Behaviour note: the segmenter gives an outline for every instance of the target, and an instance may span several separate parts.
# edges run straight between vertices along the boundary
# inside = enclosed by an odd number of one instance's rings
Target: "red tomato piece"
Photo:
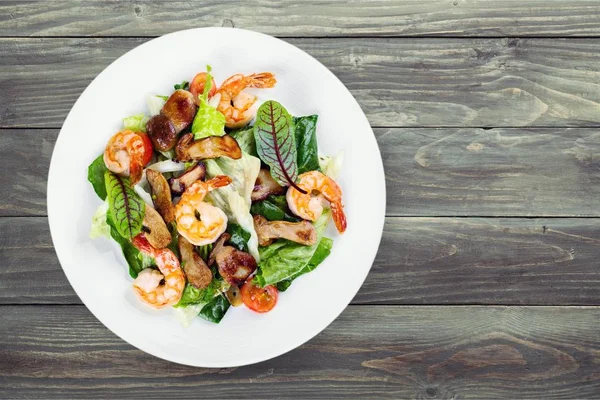
[[[135,132],[143,139],[144,147],[143,166],[146,166],[150,161],[152,157],[153,153],[153,149],[152,142],[150,138],[147,134],[140,132]]]
[[[243,303],[250,309],[259,313],[264,313],[268,312],[274,308],[278,299],[278,291],[275,286],[270,285],[263,288],[257,286],[250,280],[245,283],[241,288],[241,295]]]
[[[199,96],[203,93],[206,81],[206,72],[201,72],[195,76],[190,84],[189,89],[193,95],[196,102]],[[217,88],[214,79],[212,79],[212,83],[211,88],[208,94],[209,98],[213,96],[216,92]]]

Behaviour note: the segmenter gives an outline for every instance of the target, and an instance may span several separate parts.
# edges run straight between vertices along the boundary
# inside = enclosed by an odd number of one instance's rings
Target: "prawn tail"
[[[149,242],[143,233],[136,235],[132,240],[132,244],[139,250],[143,253],[148,254],[146,255],[154,256],[155,250]]]
[[[208,186],[209,190],[213,190],[222,187],[229,185],[232,181],[232,180],[229,176],[223,175],[218,175],[206,182]]]
[[[330,204],[333,218],[335,225],[339,233],[344,233],[347,227],[347,222],[345,214],[341,202],[335,202]]]
[[[277,81],[272,73],[268,72],[261,72],[263,73],[258,73],[247,76],[248,82],[248,87],[255,88],[270,88],[274,87]]]
[[[140,161],[135,158],[134,157],[131,161],[130,166],[130,181],[132,186],[139,182],[141,180],[143,172],[143,167],[141,161]]]

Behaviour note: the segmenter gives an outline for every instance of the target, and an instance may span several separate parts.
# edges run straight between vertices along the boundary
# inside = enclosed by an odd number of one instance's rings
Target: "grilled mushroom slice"
[[[220,275],[230,284],[239,286],[244,283],[249,276],[256,270],[257,266],[256,260],[250,254],[238,250],[231,246],[223,246],[220,251],[216,255],[216,261]]]
[[[143,221],[143,230],[145,233],[145,237],[152,246],[157,249],[162,249],[169,245],[172,239],[171,235],[164,221],[160,215],[155,209],[148,205],[145,208],[145,213]]]
[[[206,264],[198,254],[194,250],[194,246],[182,236],[179,236],[178,243],[178,247],[181,257],[182,265],[188,281],[195,287],[198,289],[206,288],[212,280],[212,273]]]
[[[180,89],[174,92],[165,103],[161,111],[161,114],[168,118],[173,125],[177,133],[179,133],[191,124],[196,114],[197,108],[194,102],[194,96],[188,91]]]
[[[225,232],[221,235],[213,245],[213,248],[209,256],[208,261],[208,266],[212,266],[215,262],[217,253],[219,253],[225,244],[225,243],[231,239],[231,235],[230,234]]]
[[[146,124],[146,130],[150,137],[154,148],[160,151],[168,151],[174,148],[177,143],[178,133],[170,120],[165,116],[161,114],[152,117]]]
[[[206,167],[204,163],[198,163],[197,165],[189,169],[183,174],[176,178],[171,178],[169,181],[171,191],[175,194],[180,195],[193,183],[198,180],[204,179],[206,175]]]
[[[254,215],[254,226],[257,233],[260,246],[267,246],[272,243],[275,239],[283,238],[303,245],[312,245],[316,244],[317,238],[316,228],[308,221],[293,222],[279,221],[269,221],[261,215]]]
[[[197,141],[193,141],[193,135],[190,133],[182,136],[176,146],[176,153],[179,161],[185,161],[209,159],[225,156],[235,159],[241,158],[241,150],[237,142],[229,135],[208,137]]]
[[[275,181],[272,177],[268,169],[261,169],[256,180],[251,197],[252,202],[258,201],[266,199],[269,195],[276,194],[281,194],[285,192],[285,188]]]
[[[149,169],[147,169],[146,172],[147,179],[151,187],[155,207],[166,223],[168,224],[175,220],[175,209],[172,202],[171,193],[168,182],[160,172]]]

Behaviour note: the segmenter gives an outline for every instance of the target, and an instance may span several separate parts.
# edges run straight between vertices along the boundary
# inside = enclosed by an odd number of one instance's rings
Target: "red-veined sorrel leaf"
[[[281,104],[275,101],[267,101],[261,105],[257,112],[256,121],[253,129],[257,148],[257,152],[262,161],[269,165],[270,169],[271,175],[277,182],[283,186],[291,185],[302,193],[307,193],[296,185],[296,181],[298,177],[297,156],[297,152],[291,116]]]
[[[109,212],[115,227],[121,236],[128,239],[133,237],[141,232],[143,220],[145,212],[145,204],[141,198],[137,195],[132,187],[129,179],[117,175],[109,171],[105,171],[105,177],[106,189],[109,207]]]

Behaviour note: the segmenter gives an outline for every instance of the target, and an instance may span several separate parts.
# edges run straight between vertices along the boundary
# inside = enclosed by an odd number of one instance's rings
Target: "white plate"
[[[309,55],[288,43],[269,36],[244,30],[223,28],[202,28],[173,33],[150,41],[126,53],[100,73],[81,95],[70,112],[59,135],[51,161],[48,184],[48,210],[51,235],[60,262],[69,281],[85,305],[108,328],[130,344],[157,357],[183,364],[206,367],[234,367],[258,362],[278,356],[306,342],[326,327],[341,313],[357,292],[366,277],[375,257],[383,229],[385,210],[385,182],[381,157],[372,129],[356,101],[340,81],[325,67]],[[100,201],[87,181],[87,166],[102,152],[109,137],[122,128],[121,118],[143,112],[148,113],[145,100],[149,94],[170,94],[174,84],[191,78],[211,64],[217,83],[235,73],[274,72],[278,82],[275,88],[261,91],[261,98],[278,100],[294,115],[318,114],[318,141],[321,154],[334,155],[341,150],[345,152],[343,169],[339,181],[343,190],[348,229],[342,237],[330,229],[328,236],[335,240],[332,254],[316,270],[296,280],[286,292],[281,294],[275,310],[263,315],[256,314],[243,307],[230,309],[219,325],[197,318],[187,330],[174,319],[173,309],[153,310],[142,304],[134,296],[126,264],[117,245],[106,239],[89,240],[91,218]]]

